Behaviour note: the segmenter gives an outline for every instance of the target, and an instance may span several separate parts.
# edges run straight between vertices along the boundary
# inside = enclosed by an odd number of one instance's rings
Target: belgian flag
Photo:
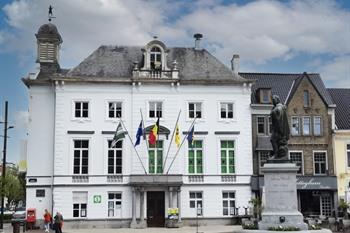
[[[159,117],[156,123],[153,127],[151,131],[150,132],[149,137],[148,141],[149,139],[149,143],[150,145],[154,145],[156,144],[157,136],[158,138],[159,126]]]

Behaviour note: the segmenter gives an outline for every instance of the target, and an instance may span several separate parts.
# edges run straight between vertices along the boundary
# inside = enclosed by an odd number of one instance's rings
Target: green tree
[[[17,170],[12,169],[8,169],[6,172],[5,181],[5,188],[4,193],[2,189],[1,191],[1,195],[4,195],[7,200],[7,205],[13,204],[11,203],[17,204],[18,202],[19,201],[24,199],[25,191],[25,189],[17,171]],[[0,177],[0,187],[2,187],[2,180]]]

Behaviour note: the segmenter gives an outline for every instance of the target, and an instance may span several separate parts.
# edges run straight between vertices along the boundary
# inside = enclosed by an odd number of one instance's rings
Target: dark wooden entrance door
[[[165,223],[165,193],[162,191],[151,191],[147,192],[147,223],[148,227],[164,227]]]

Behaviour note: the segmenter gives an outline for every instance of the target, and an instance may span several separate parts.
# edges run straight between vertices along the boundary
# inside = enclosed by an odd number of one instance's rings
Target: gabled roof
[[[328,89],[327,89],[336,105],[335,112],[335,123],[338,129],[344,130],[345,129],[350,129],[350,89],[340,88],[330,88]]]
[[[106,78],[125,79],[130,79],[132,76],[132,71],[134,67],[134,62],[138,62],[138,68],[143,67],[144,60],[142,51],[143,47],[139,46],[101,46],[76,67],[72,69],[67,73],[66,77]],[[176,59],[180,79],[193,80],[223,80],[248,81],[234,73],[205,49],[198,50],[193,48],[175,48],[168,48],[167,65],[169,67],[173,67],[173,63]]]
[[[329,106],[333,104],[332,98],[327,91],[319,74],[315,73],[310,74],[304,73],[296,73],[292,74],[284,73],[248,73],[240,72],[239,74],[243,77],[249,80],[256,80],[252,87],[251,103],[254,104],[258,103],[256,96],[257,90],[263,88],[271,88],[271,95],[278,95],[283,103],[288,104],[289,99],[293,96],[300,83],[303,78],[308,78],[319,94],[327,106]]]

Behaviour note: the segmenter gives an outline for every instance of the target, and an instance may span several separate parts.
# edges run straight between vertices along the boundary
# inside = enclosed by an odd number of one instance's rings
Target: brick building
[[[263,177],[260,170],[268,158],[272,149],[270,141],[270,134],[271,122],[269,114],[272,107],[272,95],[279,95],[282,103],[286,104],[288,108],[289,123],[291,131],[289,143],[289,158],[298,165],[300,169],[297,175],[298,206],[300,211],[305,215],[323,215],[328,216],[332,214],[332,211],[337,204],[337,186],[334,168],[332,141],[332,131],[334,128],[334,112],[335,106],[320,77],[319,74],[306,74],[250,73],[240,73],[241,76],[256,81],[252,88],[251,104],[252,110],[253,162],[254,175],[252,179],[252,189],[259,197],[261,193],[263,185]]]

